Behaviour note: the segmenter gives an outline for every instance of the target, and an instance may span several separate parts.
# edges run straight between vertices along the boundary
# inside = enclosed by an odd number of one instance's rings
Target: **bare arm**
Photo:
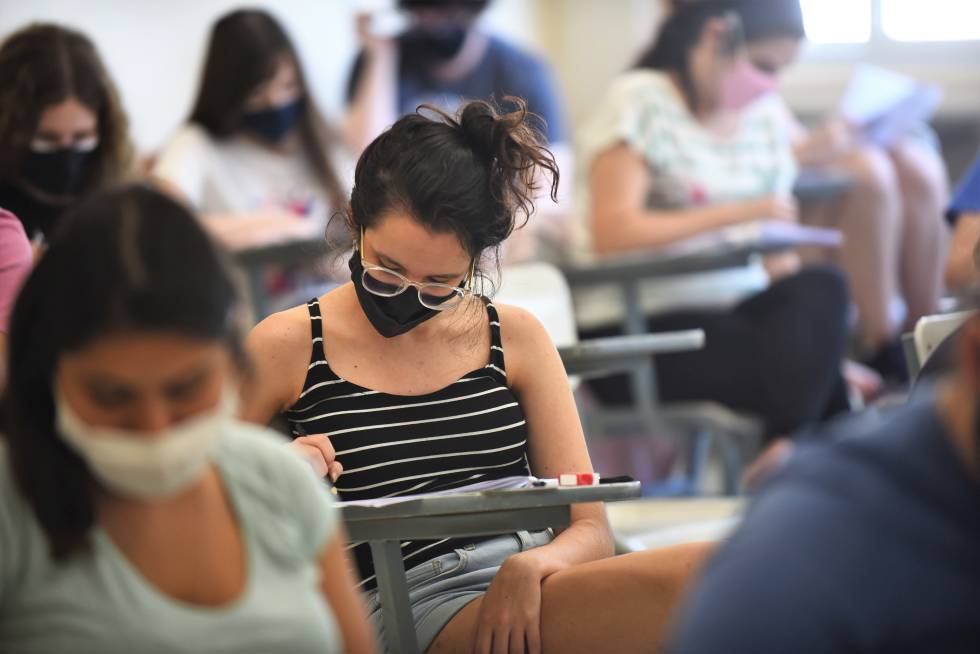
[[[687,209],[658,211],[646,209],[650,172],[644,158],[624,144],[620,144],[605,151],[596,158],[591,171],[590,180],[592,200],[591,218],[594,247],[599,254],[658,248],[715,229],[742,222],[761,219],[796,219],[796,206],[790,199],[772,198],[712,205]]]
[[[516,307],[500,307],[503,338],[510,384],[524,411],[529,428],[528,451],[533,474],[543,477],[556,477],[559,473],[592,471],[592,464],[587,450],[583,431],[566,373],[556,349],[540,322],[528,312]],[[572,524],[549,545],[523,553],[524,558],[535,561],[543,578],[574,564],[603,558],[613,553],[613,541],[602,503],[572,506]]]
[[[321,590],[335,617],[340,630],[344,645],[344,651],[350,654],[358,654],[373,653],[378,651],[374,635],[368,621],[362,595],[355,590],[357,582],[352,562],[343,548],[348,539],[344,530],[341,526],[328,543],[320,557],[319,562],[321,577]]]
[[[980,213],[962,214],[955,224],[945,269],[945,279],[947,287],[951,290],[956,290],[964,288],[975,282],[978,276],[976,260],[976,254],[977,248],[980,243]]]
[[[254,327],[247,337],[245,347],[252,366],[243,394],[244,399],[241,417],[247,421],[266,426],[278,414],[293,404],[299,397],[306,375],[306,369],[311,355],[312,339],[306,307],[302,306],[269,316]]]
[[[831,116],[813,130],[808,131],[793,119],[793,124],[797,126],[793,133],[793,149],[795,158],[800,165],[805,168],[812,168],[830,165],[844,157],[856,147],[857,141],[857,131],[840,116]]]
[[[479,605],[473,651],[486,654],[492,651],[526,651],[537,654],[541,652],[541,597],[543,580],[574,565],[607,557],[613,553],[613,543],[603,505],[596,503],[571,506],[571,524],[550,543],[512,555],[503,563]],[[528,451],[532,472],[537,475],[553,477],[562,472],[590,471],[592,467],[565,372],[554,346],[538,321],[525,310],[500,306],[503,348],[506,353],[509,385],[519,400],[528,425]]]
[[[370,14],[362,14],[357,17],[357,27],[364,54],[364,63],[354,96],[341,126],[342,132],[351,152],[358,154],[375,138],[398,118],[397,103],[398,45],[393,39],[375,37],[370,32]]]
[[[244,386],[241,419],[266,426],[278,414],[290,407],[298,400],[306,379],[307,367],[311,356],[312,338],[307,307],[300,306],[268,317],[253,329],[246,341],[246,351],[252,363],[252,368]],[[328,434],[314,434],[294,438],[289,446],[306,459],[318,476],[328,477],[336,483],[344,468],[337,458]]]

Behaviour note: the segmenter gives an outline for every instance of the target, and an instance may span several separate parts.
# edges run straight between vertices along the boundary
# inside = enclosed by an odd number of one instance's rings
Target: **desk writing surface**
[[[562,269],[570,285],[575,287],[621,283],[636,283],[643,279],[674,276],[746,266],[755,256],[794,249],[806,245],[833,247],[840,245],[841,234],[836,230],[804,226],[769,220],[742,224],[703,233],[664,248],[599,257],[593,261],[568,265]]]
[[[637,498],[640,494],[640,482],[628,482],[590,486],[501,490],[453,494],[413,500],[380,507],[370,507],[354,505],[346,506],[340,503],[345,522],[374,521],[429,516],[439,516],[497,511],[515,511],[588,502],[609,502]]]

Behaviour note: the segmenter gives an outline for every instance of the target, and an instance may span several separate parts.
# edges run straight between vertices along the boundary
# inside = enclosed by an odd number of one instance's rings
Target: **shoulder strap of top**
[[[490,326],[491,336],[490,367],[495,369],[506,378],[506,368],[502,343],[500,326],[499,315],[495,306],[488,298],[484,297],[483,300],[486,306]]]
[[[323,341],[322,318],[318,298],[313,298],[307,304],[308,309],[310,316],[312,339],[312,349],[311,362],[322,361],[326,360],[325,352],[323,346]]]

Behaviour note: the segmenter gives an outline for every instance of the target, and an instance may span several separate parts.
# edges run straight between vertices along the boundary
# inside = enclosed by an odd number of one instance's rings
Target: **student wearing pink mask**
[[[797,207],[791,196],[796,167],[773,78],[755,69],[747,58],[734,1],[708,0],[676,3],[654,43],[633,69],[616,79],[592,120],[582,129],[577,157],[580,162],[581,249],[600,255],[654,250],[711,230],[764,219],[797,221]],[[652,331],[697,328],[707,331],[706,350],[657,357],[660,398],[666,401],[711,400],[764,418],[769,438],[787,434],[847,407],[846,386],[840,372],[846,336],[847,289],[841,274],[830,268],[801,268],[793,255],[761,264],[698,275],[687,275],[644,284],[641,300]],[[578,296],[579,323],[589,337],[620,332],[622,309],[603,292]],[[628,397],[625,378],[597,382],[594,390],[609,403]]]
[[[844,246],[834,253],[847,276],[858,312],[862,353],[871,365],[887,376],[903,376],[905,369],[897,336],[911,329],[921,316],[935,313],[943,290],[943,268],[949,241],[948,228],[942,217],[949,198],[947,174],[934,133],[923,123],[886,146],[865,139],[858,128],[836,114],[807,131],[787,111],[797,160],[802,167],[847,172],[855,182],[851,190],[830,201],[808,208],[802,217],[804,222],[832,226],[844,231]],[[741,0],[735,4],[744,28],[748,58],[758,73],[774,80],[795,62],[806,35],[799,0]],[[973,241],[966,239],[968,252]]]

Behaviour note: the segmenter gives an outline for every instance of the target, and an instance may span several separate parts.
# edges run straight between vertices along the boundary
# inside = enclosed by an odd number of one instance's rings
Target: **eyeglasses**
[[[41,153],[48,153],[55,152],[66,149],[81,153],[93,152],[99,146],[99,140],[98,136],[90,136],[74,140],[70,145],[64,146],[57,142],[45,138],[37,137],[33,138],[30,142],[29,147],[32,152]]]
[[[418,283],[409,280],[399,273],[378,265],[367,264],[362,274],[362,284],[365,289],[375,295],[383,297],[394,297],[404,292],[410,287],[414,287],[417,291],[419,302],[426,308],[441,311],[457,307],[467,294],[471,294],[472,290],[440,283]]]
[[[412,286],[416,289],[420,304],[429,309],[440,311],[451,309],[459,305],[467,295],[473,293],[472,288],[441,283],[420,283],[411,281],[399,273],[379,265],[365,262],[363,258],[363,229],[359,247],[364,268],[361,277],[363,288],[372,294],[382,297],[396,297]],[[471,287],[475,274],[475,261],[471,266],[467,284]]]

